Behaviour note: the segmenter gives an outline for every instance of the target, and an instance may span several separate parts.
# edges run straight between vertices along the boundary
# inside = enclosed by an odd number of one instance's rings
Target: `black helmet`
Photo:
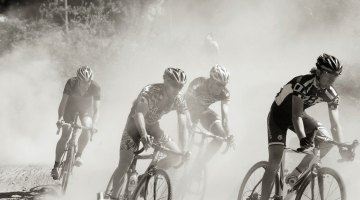
[[[341,74],[343,68],[339,61],[336,57],[324,53],[318,57],[316,64],[318,70],[325,71],[332,74],[339,75]]]

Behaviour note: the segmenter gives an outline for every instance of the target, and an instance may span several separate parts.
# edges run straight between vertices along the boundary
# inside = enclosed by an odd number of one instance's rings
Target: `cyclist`
[[[286,143],[286,133],[289,128],[296,133],[300,141],[300,146],[305,149],[311,147],[313,143],[313,137],[315,133],[329,137],[329,134],[320,123],[308,115],[304,110],[320,102],[327,102],[328,106],[330,122],[331,122],[331,132],[335,141],[342,142],[342,132],[339,120],[338,106],[339,104],[339,96],[332,85],[341,73],[343,68],[338,59],[333,56],[324,53],[317,58],[316,67],[311,69],[310,74],[295,77],[282,88],[275,98],[268,116],[267,122],[268,126],[269,160],[269,165],[265,171],[262,184],[262,191],[261,200],[267,200],[270,198],[271,188],[276,173],[280,165]],[[296,180],[298,176],[308,168],[310,163],[314,157],[313,155],[306,155],[299,165],[286,178],[287,183],[291,179]],[[331,147],[324,143],[319,143],[321,151],[320,152],[321,158],[327,154]]]
[[[215,65],[210,72],[210,78],[200,77],[193,80],[190,84],[186,93],[186,101],[188,105],[192,122],[194,124],[200,122],[203,127],[210,132],[218,136],[224,137],[228,137],[233,138],[229,133],[228,118],[228,106],[230,98],[230,94],[226,86],[229,80],[229,73],[226,68],[220,65]],[[223,142],[215,139],[207,146],[207,150],[203,151],[206,153],[202,157],[201,163],[204,164],[209,161],[220,148]],[[218,114],[209,108],[210,105],[221,100],[221,114],[222,119],[219,118]]]
[[[111,195],[111,199],[118,199],[117,195],[121,186],[124,183],[123,178],[130,166],[134,157],[134,152],[138,149],[140,140],[147,149],[152,142],[150,137],[153,137],[155,141],[163,143],[168,148],[175,151],[181,152],[180,148],[171,139],[159,126],[159,119],[165,114],[173,110],[176,110],[178,115],[179,131],[179,138],[182,150],[186,150],[186,144],[187,132],[186,126],[188,114],[186,102],[180,92],[186,82],[186,75],[183,70],[176,68],[167,68],[163,75],[164,83],[155,84],[151,84],[144,87],[136,99],[133,104],[122,136],[120,148],[120,159],[114,175],[113,184],[113,192]],[[158,165],[161,168],[166,169],[172,166],[179,161],[179,157],[170,155],[160,161]]]
[[[88,66],[85,65],[78,68],[76,77],[70,78],[67,82],[64,89],[63,94],[58,111],[58,120],[57,125],[59,129],[62,121],[70,124],[74,119],[75,113],[79,113],[80,120],[83,126],[91,128],[96,127],[96,123],[98,120],[99,115],[100,95],[101,91],[100,87],[93,79],[94,75],[92,69]],[[56,150],[55,164],[51,172],[53,179],[57,180],[59,177],[59,170],[58,172],[59,163],[65,149],[67,142],[70,137],[71,131],[69,127],[63,127],[61,137],[57,143]],[[78,140],[78,150],[75,157],[75,165],[80,167],[83,162],[81,156],[90,138],[91,131],[82,131],[82,132]]]

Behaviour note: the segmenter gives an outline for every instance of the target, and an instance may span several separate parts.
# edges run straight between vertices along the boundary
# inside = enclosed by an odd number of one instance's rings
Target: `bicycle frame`
[[[314,188],[314,179],[317,177],[318,171],[321,167],[320,146],[319,144],[316,144],[314,148],[310,151],[305,152],[300,150],[300,148],[296,150],[295,149],[287,148],[284,149],[284,153],[283,158],[281,162],[279,173],[280,184],[279,185],[279,195],[285,198],[284,199],[284,200],[291,199],[304,183],[310,176],[311,183],[311,187]],[[301,175],[292,188],[288,190],[286,194],[285,193],[284,189],[285,177],[284,168],[285,170],[285,160],[284,158],[286,154],[290,152],[308,154],[306,155],[311,155],[315,156],[315,160],[307,170]],[[334,141],[324,136],[317,136],[315,137],[323,142],[332,144],[339,147],[344,147],[350,149],[355,149],[358,145],[358,141],[354,140],[352,144],[350,145]],[[312,188],[312,196],[314,196],[314,193],[313,195],[314,190]]]
[[[140,155],[145,149],[144,147],[134,153],[135,155],[127,173],[128,179],[125,184],[125,197],[130,198],[132,194],[129,193],[129,187],[128,189],[129,183],[129,178],[132,172],[137,172],[136,169],[137,160],[150,160],[151,158],[151,162],[142,175],[145,175],[137,182],[139,183],[144,179],[148,177],[148,175],[152,176],[157,168],[158,163],[161,159],[161,154],[163,153],[167,153],[174,154],[180,156],[185,156],[185,154],[173,151],[163,147],[162,146],[161,144],[153,144],[151,145],[154,149],[153,153],[144,155]],[[112,184],[112,179],[113,181],[114,173],[111,178],[107,188],[109,188],[110,184]],[[176,168],[180,167],[184,162],[183,160],[179,165],[174,167]],[[107,196],[105,196],[107,199],[109,194],[104,194]]]
[[[284,198],[284,200],[290,199],[294,196],[296,192],[303,184],[308,178],[310,176],[313,178],[315,178],[317,174],[318,169],[321,167],[320,164],[321,159],[319,155],[320,151],[321,150],[317,148],[319,147],[315,147],[312,151],[312,153],[310,152],[300,152],[296,150],[288,148],[285,148],[284,151],[283,159],[282,159],[279,171],[279,179],[280,183],[279,184],[279,195]],[[285,160],[284,158],[286,154],[291,152],[307,154],[310,155],[314,155],[316,160],[315,161],[299,178],[296,182],[292,188],[291,188],[286,192],[284,191],[285,181],[285,175],[284,171],[285,167]]]
[[[67,142],[65,150],[60,160],[64,162],[59,163],[62,170],[60,176],[60,180],[63,177],[64,173],[64,166],[66,162],[69,158],[67,157],[69,157],[68,152],[72,149],[70,148],[74,148],[74,155],[76,152],[76,143],[75,145],[76,135],[77,129],[73,127],[70,127],[71,131],[70,130],[71,138],[68,142]],[[77,121],[79,116],[78,113],[76,113],[73,121],[72,124],[76,124]],[[71,166],[68,173],[72,174],[72,168]],[[65,156],[67,158],[64,160]]]

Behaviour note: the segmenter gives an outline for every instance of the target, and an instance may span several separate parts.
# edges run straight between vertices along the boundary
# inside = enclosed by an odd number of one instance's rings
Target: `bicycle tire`
[[[67,188],[68,184],[73,165],[74,159],[74,148],[70,147],[70,149],[68,150],[64,166],[63,176],[62,183],[62,191],[65,195]]]
[[[266,167],[268,166],[268,162],[266,161],[260,161],[252,166],[246,174],[240,187],[238,195],[237,200],[240,200],[257,199],[256,196],[259,197],[261,194],[261,189],[258,193],[254,193],[254,189],[255,191],[257,187],[261,188],[261,186],[262,176],[261,179],[257,182],[256,188],[253,188],[250,194],[253,195],[253,198],[249,196],[244,196],[245,188],[246,184],[249,180],[253,173],[260,168],[263,168],[265,173],[265,171]],[[279,191],[280,183],[278,174],[276,174],[274,183],[275,187],[274,195],[272,196],[279,196]]]
[[[324,167],[323,167],[318,170],[318,175],[315,177],[317,178],[321,176],[322,177],[327,175],[332,176],[337,183],[338,183],[340,195],[341,200],[346,200],[346,195],[345,186],[343,181],[340,175],[334,170],[330,168]],[[307,187],[311,182],[312,176],[309,176],[305,182],[303,183],[298,192],[295,200],[308,199],[309,199],[304,193]],[[331,185],[331,187],[333,183],[332,181]],[[325,198],[324,200],[329,200]],[[321,199],[321,198],[322,197],[318,198]],[[338,199],[340,198],[335,198]]]
[[[133,194],[131,199],[134,200],[143,199],[144,194],[147,197],[148,195],[150,196],[154,195],[154,197],[153,198],[144,198],[147,199],[157,200],[158,199],[156,195],[156,190],[155,190],[158,183],[157,183],[159,179],[159,176],[161,176],[167,185],[166,184],[167,190],[167,198],[161,198],[159,199],[166,200],[172,200],[172,187],[169,176],[164,170],[160,169],[154,169],[154,173],[151,174],[153,175],[148,175],[140,181],[135,190]],[[155,187],[151,188],[149,188],[150,183],[152,183],[151,179],[155,179],[154,180]],[[154,189],[151,194],[151,189]],[[145,187],[145,192],[144,190]]]

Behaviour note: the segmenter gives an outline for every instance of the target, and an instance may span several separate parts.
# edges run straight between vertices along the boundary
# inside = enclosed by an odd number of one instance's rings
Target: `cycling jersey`
[[[339,97],[334,88],[333,87],[322,89],[318,87],[318,81],[315,74],[310,74],[299,76],[294,78],[284,86],[276,96],[271,108],[268,118],[267,124],[268,126],[268,141],[269,145],[279,144],[284,145],[286,144],[286,133],[288,129],[294,130],[292,119],[292,96],[294,95],[299,97],[303,100],[304,104],[304,110],[318,103],[323,102],[327,102],[330,108],[336,108],[339,103]],[[306,135],[311,134],[316,130],[323,129],[322,124],[317,121],[304,112],[302,116],[305,132]]]
[[[78,78],[74,77],[68,80],[65,86],[63,93],[69,95],[69,96],[65,109],[65,114],[68,113],[73,113],[78,112],[81,114],[88,113],[92,113],[93,106],[93,102],[96,101],[100,100],[100,96],[101,91],[100,87],[95,81],[91,81],[91,83],[88,89],[85,93],[86,94],[81,95],[80,91],[78,88]]]
[[[175,98],[167,102],[163,102],[164,96],[164,84],[151,84],[142,89],[136,100],[135,100],[131,109],[130,116],[133,117],[135,113],[135,107],[138,102],[142,102],[147,104],[149,109],[145,116],[144,116],[146,124],[153,124],[159,121],[163,115],[175,109],[179,113],[183,113],[187,110],[187,106],[182,94],[178,94]]]
[[[339,97],[337,93],[333,87],[328,88],[324,89],[319,88],[317,79],[315,74],[308,74],[300,76],[294,78],[284,86],[276,96],[274,102],[272,106],[272,112],[276,120],[279,124],[288,125],[292,124],[292,96],[294,95],[299,97],[303,100],[304,104],[304,110],[318,103],[323,102],[327,102],[330,108],[336,108],[339,103]]]
[[[134,102],[127,120],[126,126],[123,133],[121,143],[121,150],[130,150],[135,151],[138,147],[140,140],[140,134],[136,126],[134,117],[135,113],[135,108],[138,102],[146,103],[148,106],[148,112],[144,115],[146,126],[146,130],[149,135],[153,136],[155,140],[165,142],[170,141],[170,137],[161,129],[159,125],[159,121],[163,115],[175,109],[179,113],[183,113],[187,110],[187,106],[182,94],[178,94],[175,98],[166,102],[163,101],[164,97],[164,84],[151,84],[144,87]]]
[[[211,94],[208,88],[208,79],[203,77],[199,77],[199,78],[194,79],[190,84],[187,91],[185,96],[190,112],[202,112],[208,109],[210,105],[218,101],[229,101],[230,99],[230,94],[226,87],[221,91],[219,95],[215,95]]]

